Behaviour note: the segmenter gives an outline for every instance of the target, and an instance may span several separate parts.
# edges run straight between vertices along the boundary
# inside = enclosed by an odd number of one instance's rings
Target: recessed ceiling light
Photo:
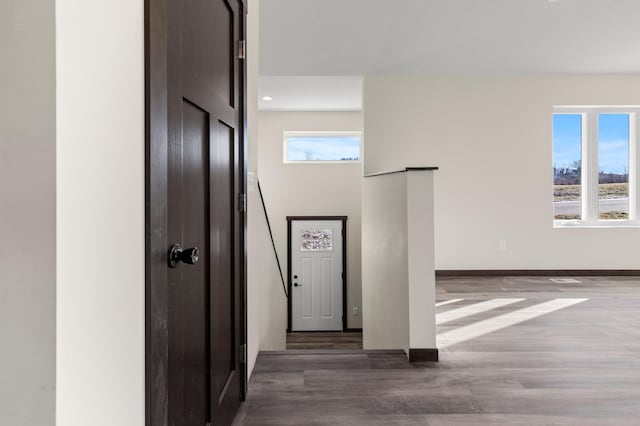
[[[264,101],[272,101],[272,97],[268,96],[263,96],[261,99]]]

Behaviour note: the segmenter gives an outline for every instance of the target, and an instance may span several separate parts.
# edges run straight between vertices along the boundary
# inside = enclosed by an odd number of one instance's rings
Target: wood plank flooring
[[[288,351],[290,349],[362,349],[362,332],[295,332],[293,333],[288,333],[286,343]]]
[[[582,283],[556,284],[543,277],[514,277],[452,278],[438,278],[437,301],[460,300],[437,307],[438,313],[467,308],[440,318],[447,320],[438,327],[438,334],[461,337],[440,351],[440,363],[409,364],[403,352],[344,350],[300,350],[260,354],[250,384],[249,395],[235,421],[235,425],[576,425],[584,426],[621,425],[640,425],[640,279],[636,277],[576,277]],[[485,304],[477,304],[499,298],[523,300]],[[555,310],[550,307],[566,306]]]

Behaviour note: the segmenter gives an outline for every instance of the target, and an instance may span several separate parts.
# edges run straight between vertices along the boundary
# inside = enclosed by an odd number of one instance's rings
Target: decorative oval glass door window
[[[332,230],[328,229],[324,229],[322,230],[302,230],[301,235],[301,251],[327,252],[333,251],[333,239]]]

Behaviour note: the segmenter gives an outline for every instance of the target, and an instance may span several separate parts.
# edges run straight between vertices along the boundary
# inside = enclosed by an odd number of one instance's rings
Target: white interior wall
[[[365,169],[366,173],[412,166],[431,165],[441,167],[435,178],[435,233],[437,269],[633,269],[639,268],[637,253],[640,248],[640,228],[552,228],[552,105],[640,105],[640,76],[582,76],[560,75],[516,76],[476,76],[374,75],[366,77],[364,85]],[[499,250],[499,240],[506,240],[506,251]]]
[[[435,299],[434,232],[434,209],[433,186],[434,171],[429,170],[417,171],[406,171],[407,217],[407,269],[409,320],[409,345],[411,349],[436,349]]]
[[[246,48],[247,74],[247,157],[248,161],[247,168],[249,175],[247,201],[247,250],[248,256],[247,275],[247,365],[249,378],[254,367],[259,348],[260,324],[257,313],[260,309],[260,299],[256,297],[260,290],[260,284],[256,277],[258,271],[254,269],[253,256],[257,249],[254,233],[258,224],[256,220],[258,211],[255,200],[255,185],[253,179],[257,170],[257,130],[258,96],[259,46],[259,0],[250,0],[247,21],[247,44]]]
[[[55,208],[56,204],[55,149],[55,20],[53,0],[5,0],[0,3],[0,51],[2,55],[0,72],[0,212],[0,425],[23,426],[52,426],[55,421],[55,314],[56,310],[55,287]]]
[[[257,356],[260,351],[286,350],[286,298],[283,292],[281,281],[274,255],[255,180],[255,168],[250,175],[251,182],[248,197],[248,301],[248,370],[249,376],[254,368]]]
[[[260,112],[259,119],[258,175],[262,187],[275,241],[286,282],[287,278],[287,216],[323,216],[347,215],[347,327],[352,328],[362,328],[362,317],[353,315],[354,306],[362,312],[361,297],[361,225],[360,216],[362,163],[326,164],[283,164],[283,131],[362,131],[362,114],[358,112]],[[274,256],[269,251],[262,256]],[[281,308],[286,313],[286,304]]]
[[[396,173],[387,175],[364,178],[362,184],[362,268],[363,290],[362,296],[364,324],[363,331],[363,349],[401,349],[408,350],[410,341],[408,270],[407,199],[406,173]]]
[[[286,345],[286,300],[281,288],[280,277],[273,255],[267,227],[256,183],[256,177],[258,173],[258,103],[259,25],[259,0],[250,0],[248,8],[247,29],[247,103],[248,119],[247,128],[249,181],[248,186],[247,232],[248,270],[247,324],[248,332],[248,373],[250,377],[260,350],[284,350]]]
[[[57,384],[56,417],[58,426],[144,425],[145,416],[144,371],[145,338],[144,321],[145,213],[144,118],[144,38],[143,1],[56,0],[57,94]]]

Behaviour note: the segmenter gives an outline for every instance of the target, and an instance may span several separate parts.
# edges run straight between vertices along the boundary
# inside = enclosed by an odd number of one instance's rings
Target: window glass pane
[[[328,229],[322,230],[301,230],[301,246],[300,250],[303,252],[314,251],[331,252],[333,249],[333,243],[332,230]]]
[[[360,159],[360,136],[358,135],[291,135],[287,137],[287,161],[356,161]]]
[[[553,161],[554,183],[554,198],[553,202],[554,212],[554,219],[560,220],[581,219],[581,178],[582,156],[582,114],[553,114]]]
[[[605,220],[628,219],[629,203],[629,114],[599,114],[598,121],[598,168],[599,176],[598,199],[599,218]]]

